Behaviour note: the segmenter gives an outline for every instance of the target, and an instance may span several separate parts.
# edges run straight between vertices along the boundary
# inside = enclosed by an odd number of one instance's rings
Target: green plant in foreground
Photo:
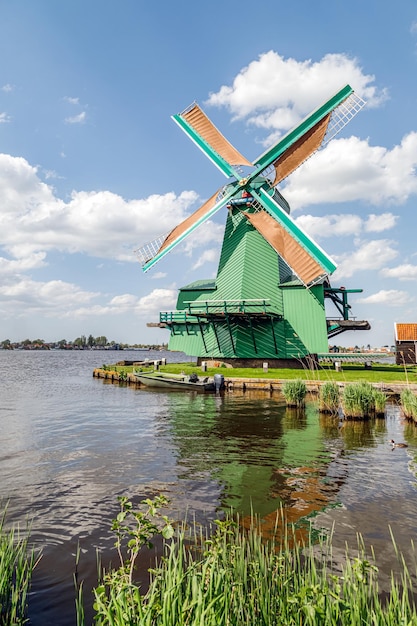
[[[0,622],[2,626],[16,626],[26,623],[27,599],[32,573],[36,564],[34,551],[28,549],[28,532],[25,537],[20,534],[19,529],[13,528],[6,531],[4,526],[6,517],[6,510],[0,521]]]
[[[286,401],[287,406],[300,407],[304,406],[305,402],[305,398],[307,393],[307,388],[305,382],[300,379],[287,381],[283,386],[282,392]]]
[[[319,389],[319,411],[329,413],[337,413],[339,408],[340,402],[340,394],[339,387],[337,383],[333,381],[326,381]]]
[[[405,417],[417,421],[417,397],[408,387],[401,392],[400,397],[400,403]]]
[[[386,393],[381,390],[373,388],[373,397],[375,414],[383,416],[385,413],[385,409],[387,401],[387,397]]]
[[[390,588],[381,601],[378,592],[378,569],[366,553],[360,537],[354,558],[346,550],[339,563],[335,564],[331,546],[331,536],[315,543],[312,530],[305,545],[297,542],[295,528],[287,524],[282,512],[277,515],[275,536],[267,541],[262,535],[262,524],[255,518],[248,529],[242,527],[239,518],[228,516],[205,534],[194,525],[188,532],[183,524],[175,541],[164,544],[163,556],[152,570],[148,590],[143,595],[131,579],[131,558],[135,559],[139,545],[149,545],[151,534],[160,530],[161,522],[171,538],[173,528],[159,512],[159,499],[145,501],[147,509],[141,513],[134,511],[127,499],[121,499],[121,509],[117,520],[113,522],[119,559],[122,554],[121,543],[129,536],[133,542],[128,550],[128,557],[118,570],[110,570],[95,591],[95,625],[100,626],[239,626],[246,624],[261,626],[279,625],[292,626],[361,626],[368,624],[417,626],[417,615],[413,602],[411,577],[403,559],[398,555],[403,571],[397,580],[392,575]],[[133,527],[125,523],[132,513],[134,523]]]
[[[174,533],[173,528],[167,517],[160,513],[160,509],[169,502],[164,496],[158,496],[153,499],[146,499],[141,502],[145,510],[135,510],[131,501],[125,496],[119,497],[120,510],[111,527],[116,537],[115,546],[118,554],[120,565],[117,569],[111,569],[107,572],[101,572],[102,583],[94,590],[96,617],[96,624],[118,624],[123,625],[141,623],[135,620],[138,609],[141,605],[141,597],[139,589],[133,581],[136,560],[142,547],[152,547],[151,539],[160,532],[164,539],[170,539]],[[77,607],[81,604],[78,597]],[[78,610],[79,616],[82,611]]]
[[[360,382],[358,383],[353,383],[344,387],[342,395],[342,406],[344,414],[346,418],[361,419],[368,418],[373,411],[375,406],[374,399],[374,391],[372,385],[367,382]]]
[[[127,380],[127,372],[124,370],[120,370],[119,373],[119,381],[126,382]]]

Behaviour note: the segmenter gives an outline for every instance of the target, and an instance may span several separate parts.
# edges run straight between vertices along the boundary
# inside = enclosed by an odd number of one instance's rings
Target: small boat
[[[144,385],[149,387],[169,389],[178,389],[199,391],[208,392],[213,392],[217,389],[214,380],[207,377],[200,380],[196,374],[189,375],[164,373],[159,371],[144,372],[134,371],[133,373],[139,382]]]

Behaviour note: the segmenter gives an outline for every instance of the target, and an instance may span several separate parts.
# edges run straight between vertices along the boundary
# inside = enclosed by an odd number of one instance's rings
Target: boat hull
[[[200,381],[192,382],[183,377],[176,378],[163,375],[156,373],[145,373],[135,372],[136,379],[142,384],[148,387],[168,389],[179,390],[187,390],[205,392],[215,392],[215,385],[213,381]]]

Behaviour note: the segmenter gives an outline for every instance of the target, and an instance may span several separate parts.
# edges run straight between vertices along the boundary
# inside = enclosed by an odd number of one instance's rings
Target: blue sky
[[[127,343],[166,342],[168,332],[146,327],[146,323],[159,320],[159,310],[174,310],[179,286],[215,275],[225,219],[223,211],[144,275],[133,251],[176,225],[226,182],[223,176],[196,148],[169,117],[196,100],[222,132],[250,161],[256,159],[270,144],[348,82],[368,104],[339,135],[288,178],[279,189],[290,203],[293,216],[338,263],[331,285],[364,289],[350,298],[355,318],[370,320],[372,331],[342,334],[336,341],[344,345],[392,345],[395,321],[416,322],[417,247],[415,207],[417,202],[417,6],[414,0],[394,4],[385,0],[313,2],[266,0],[258,5],[246,1],[151,3],[138,0],[75,0],[60,3],[52,0],[2,0],[0,10],[0,339],[72,340],[81,335],[101,336]]]

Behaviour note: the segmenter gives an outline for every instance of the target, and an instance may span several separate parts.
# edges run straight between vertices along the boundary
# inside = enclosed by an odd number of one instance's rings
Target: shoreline
[[[270,393],[277,392],[281,392],[284,385],[289,379],[277,379],[253,377],[236,377],[225,375],[224,370],[221,372],[224,377],[225,391],[261,391]],[[122,384],[145,389],[145,385],[141,384],[133,373],[122,373],[116,370],[99,368],[93,369],[93,377],[110,381],[113,383]],[[399,396],[403,390],[407,388],[417,394],[417,384],[409,383],[390,383],[381,381],[377,383],[369,381],[372,386],[392,396]],[[318,393],[320,388],[326,381],[303,379],[309,393]],[[354,384],[353,381],[335,381],[342,390],[346,385]],[[300,378],[300,376],[295,375],[294,379]],[[293,370],[297,373],[301,370]]]

